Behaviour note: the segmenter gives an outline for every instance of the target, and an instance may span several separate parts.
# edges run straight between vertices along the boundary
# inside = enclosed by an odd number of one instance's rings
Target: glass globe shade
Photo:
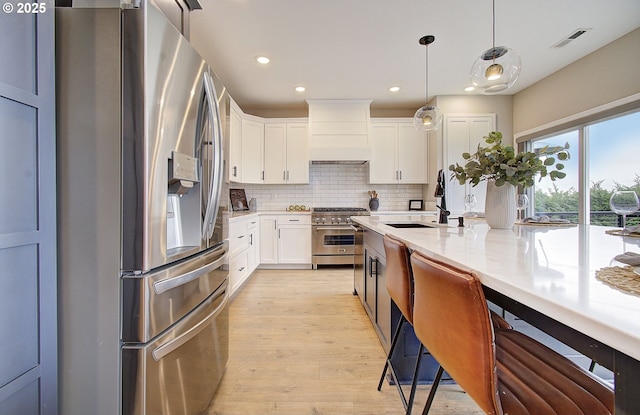
[[[432,106],[427,104],[417,110],[414,116],[414,124],[415,128],[419,131],[435,131],[441,126],[442,122],[442,115],[438,107]]]
[[[480,55],[473,64],[470,75],[472,85],[486,94],[493,94],[507,89],[515,83],[520,73],[522,66],[520,56],[512,49],[503,46],[499,46],[487,50]]]

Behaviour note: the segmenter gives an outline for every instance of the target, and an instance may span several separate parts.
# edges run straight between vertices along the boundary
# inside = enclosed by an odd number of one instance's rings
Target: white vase
[[[491,180],[487,182],[485,206],[485,215],[487,224],[492,228],[497,229],[509,229],[513,227],[516,219],[516,187],[506,182],[503,186],[496,186],[494,181]]]

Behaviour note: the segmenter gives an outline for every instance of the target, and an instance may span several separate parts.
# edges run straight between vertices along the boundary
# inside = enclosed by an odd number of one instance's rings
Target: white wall
[[[514,95],[513,108],[513,121],[514,133],[520,133],[600,106],[632,95],[640,93],[640,29],[637,29],[571,64],[533,85]]]
[[[368,165],[348,165],[328,164],[326,165],[310,165],[310,183],[306,185],[269,185],[229,184],[230,188],[244,188],[248,200],[252,198],[256,198],[258,210],[284,210],[290,205],[303,205],[313,207],[355,207],[368,208],[368,190],[374,190],[378,191],[380,202],[380,211],[399,210],[408,210],[408,204],[410,199],[422,199],[422,185],[368,185]]]

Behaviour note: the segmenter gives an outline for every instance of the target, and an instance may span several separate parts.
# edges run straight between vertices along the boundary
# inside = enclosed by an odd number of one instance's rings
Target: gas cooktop
[[[315,207],[317,208],[313,208],[313,212],[365,212],[369,210],[365,208],[349,207]]]

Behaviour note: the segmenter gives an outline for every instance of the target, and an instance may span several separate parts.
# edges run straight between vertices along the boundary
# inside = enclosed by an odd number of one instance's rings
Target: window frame
[[[532,151],[535,142],[572,131],[578,131],[578,147],[577,152],[570,150],[571,157],[578,157],[578,198],[578,223],[589,225],[591,213],[590,208],[590,177],[589,164],[590,158],[589,127],[598,123],[636,113],[640,113],[640,94],[635,94],[636,101],[626,102],[627,99],[619,101],[626,101],[615,107],[608,103],[607,108],[599,107],[600,111],[592,110],[545,126],[515,135],[515,141],[518,151]],[[528,196],[532,207],[535,206],[535,186],[524,191]]]

